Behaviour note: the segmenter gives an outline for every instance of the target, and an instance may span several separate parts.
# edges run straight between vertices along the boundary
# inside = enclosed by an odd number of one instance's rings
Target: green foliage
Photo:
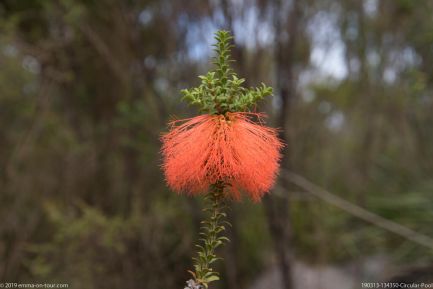
[[[226,112],[245,111],[267,96],[272,95],[272,88],[262,83],[261,87],[247,89],[241,86],[246,79],[239,78],[230,66],[230,53],[232,37],[229,32],[221,30],[216,33],[214,48],[216,55],[212,61],[216,68],[203,76],[199,76],[201,83],[199,87],[182,90],[183,99],[189,102],[193,105],[199,106],[201,111],[210,114],[225,114]]]
[[[0,219],[0,271],[4,280],[70,282],[70,287],[86,289],[149,288],[179,288],[185,280],[194,250],[190,244],[199,228],[201,200],[179,197],[166,190],[159,166],[159,134],[169,116],[189,114],[176,97],[179,83],[192,83],[204,63],[177,56],[186,56],[190,38],[182,36],[204,29],[203,21],[213,21],[217,11],[206,5],[171,5],[176,1],[83,1],[8,0],[0,2],[0,148]],[[313,7],[308,1],[300,2],[303,20],[296,35],[276,34],[273,42],[262,42],[259,47],[241,46],[243,76],[253,80],[276,77],[284,84],[284,75],[274,75],[275,68],[286,64],[276,62],[275,48],[286,41],[284,37],[298,37],[293,77],[302,81],[296,88],[287,122],[292,169],[332,192],[371,211],[426,235],[433,236],[432,215],[433,130],[432,97],[433,86],[432,21],[433,1],[376,1],[378,8],[341,1],[332,2],[320,0]],[[381,253],[391,259],[394,267],[433,261],[431,252],[400,237],[364,222],[303,192],[289,188],[295,258],[312,264],[351,263]],[[268,88],[247,89],[230,67],[230,35],[222,32],[215,46],[214,70],[203,76],[199,87],[185,90],[184,97],[208,114],[252,109],[255,102],[271,92]],[[240,288],[246,288],[263,272],[271,268],[273,241],[261,206],[242,203],[234,215],[233,241],[235,267]],[[335,69],[348,68],[337,78],[326,76],[311,60],[311,49],[326,49],[312,41],[310,29],[322,24],[331,21],[339,47],[344,48],[343,63],[337,61]],[[214,269],[200,276],[210,282],[216,278],[227,279],[222,269],[217,276]],[[201,254],[215,268],[222,265],[209,252]],[[330,126],[336,115],[342,116],[341,126]],[[369,76],[361,80],[358,69],[364,66]],[[268,111],[271,116],[279,109],[277,101]],[[242,18],[235,12],[232,17],[236,24]],[[219,288],[230,288],[227,282],[219,282]],[[390,71],[395,80],[383,80]],[[361,28],[365,31],[365,44],[360,36]],[[145,21],[140,20],[141,13],[150,17]],[[365,8],[363,18],[357,6]],[[208,242],[208,250],[218,243]],[[281,49],[284,58],[288,50]]]

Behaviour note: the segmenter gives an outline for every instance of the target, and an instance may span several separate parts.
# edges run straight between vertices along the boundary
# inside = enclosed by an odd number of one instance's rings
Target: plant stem
[[[210,282],[219,280],[219,273],[212,268],[212,264],[221,258],[217,257],[215,252],[218,247],[228,241],[228,238],[220,235],[225,229],[225,224],[231,225],[225,220],[226,215],[224,212],[225,207],[224,196],[224,183],[218,183],[213,185],[211,191],[207,194],[206,199],[208,202],[208,206],[203,210],[209,213],[209,217],[208,220],[202,221],[200,244],[195,245],[198,249],[198,256],[193,258],[194,264],[194,272],[189,271],[193,276],[194,280],[188,280],[186,289],[199,289],[208,288]]]

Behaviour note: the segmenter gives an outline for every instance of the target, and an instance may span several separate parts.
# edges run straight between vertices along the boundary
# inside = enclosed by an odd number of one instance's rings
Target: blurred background
[[[199,112],[180,101],[180,90],[199,84],[198,76],[211,68],[213,33],[219,28],[234,32],[234,68],[250,87],[263,82],[274,87],[274,94],[257,108],[270,114],[269,125],[281,128],[287,145],[280,178],[274,192],[257,205],[247,200],[233,204],[228,217],[233,224],[228,233],[232,241],[219,252],[225,261],[218,264],[223,279],[213,288],[228,289],[361,288],[361,282],[394,280],[433,281],[433,225],[433,65],[433,2],[402,0],[208,0],[173,1],[165,0],[89,0],[29,1],[1,0],[0,5],[0,143],[0,281],[5,282],[49,282],[70,283],[69,288],[128,288],[161,289],[182,288],[187,280],[202,213],[203,199],[175,195],[166,187],[160,167],[159,138],[169,119],[194,116]]]

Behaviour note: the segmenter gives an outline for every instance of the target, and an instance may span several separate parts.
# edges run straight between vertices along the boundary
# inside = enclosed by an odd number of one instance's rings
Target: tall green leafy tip
[[[215,38],[216,42],[214,46],[215,55],[212,62],[216,67],[205,75],[199,76],[201,83],[198,87],[182,90],[183,99],[193,105],[197,105],[202,112],[212,114],[225,114],[226,112],[247,111],[260,100],[267,96],[272,95],[272,88],[262,83],[261,87],[253,88],[246,88],[241,85],[245,82],[245,79],[238,77],[229,64],[234,61],[230,59],[230,55],[232,46],[231,42],[233,38],[228,31],[221,30],[216,33]]]

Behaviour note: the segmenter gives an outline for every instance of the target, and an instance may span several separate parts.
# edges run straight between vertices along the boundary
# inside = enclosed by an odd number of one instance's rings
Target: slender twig
[[[365,209],[350,202],[338,196],[333,194],[309,181],[301,176],[286,170],[283,170],[283,177],[300,187],[304,189],[311,194],[345,211],[350,214],[370,223],[376,226],[393,233],[413,242],[433,250],[433,238],[429,236],[422,234],[400,224],[385,218]]]

